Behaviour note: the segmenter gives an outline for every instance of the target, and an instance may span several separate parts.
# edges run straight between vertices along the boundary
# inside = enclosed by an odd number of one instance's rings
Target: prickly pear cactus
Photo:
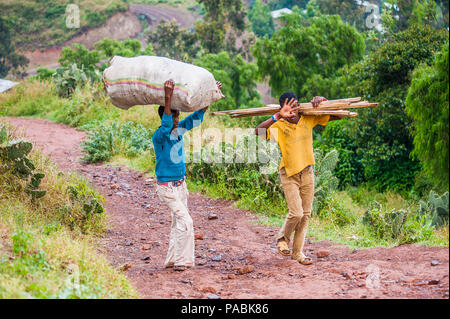
[[[23,180],[27,180],[31,179],[25,190],[29,194],[30,194],[33,200],[43,197],[47,191],[39,190],[39,186],[45,175],[41,173],[34,174],[35,166],[32,161],[32,160],[27,157],[31,151],[33,147],[31,143],[21,140],[13,140],[8,142],[9,137],[4,126],[0,126],[0,168],[6,169],[19,178]]]
[[[420,211],[421,215],[427,215],[431,218],[433,225],[440,226],[445,225],[443,224],[448,224],[449,220],[449,193],[447,192],[440,196],[436,193],[434,191],[430,191],[429,198],[428,202],[420,201]]]
[[[8,137],[6,129],[7,128],[1,125],[0,126],[0,145],[5,142],[6,142]]]
[[[104,212],[104,209],[101,203],[102,199],[99,195],[97,195],[87,188],[86,184],[80,183],[78,184],[69,186],[67,190],[70,195],[72,200],[82,202],[83,204],[83,210],[86,215],[93,214],[100,214]]]

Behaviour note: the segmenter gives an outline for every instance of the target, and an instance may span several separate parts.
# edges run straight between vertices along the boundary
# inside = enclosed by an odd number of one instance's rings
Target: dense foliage
[[[253,2],[248,14],[248,17],[251,23],[253,32],[259,37],[263,37],[266,35],[271,36],[275,30],[274,25],[273,19],[270,11],[269,6],[263,4],[261,0],[257,0]]]
[[[195,30],[203,48],[209,53],[217,53],[226,48],[231,51],[236,50],[236,37],[242,35],[242,32],[245,30],[246,24],[245,20],[247,12],[242,0],[198,0],[199,3],[202,4],[205,9],[204,21],[196,21]]]
[[[193,62],[197,65],[205,68],[212,72],[216,80],[221,81],[225,98],[215,103],[215,108],[220,110],[240,108],[241,106],[252,107],[260,106],[260,95],[256,89],[257,85],[257,66],[253,63],[248,63],[239,55],[232,57],[227,52],[222,52],[218,54],[207,54],[198,59]]]
[[[319,75],[325,77],[333,76],[339,68],[356,62],[362,58],[365,47],[363,36],[354,28],[344,23],[339,16],[321,16],[303,20],[300,15],[296,13],[282,17],[285,25],[274,33],[272,39],[258,39],[254,49],[254,53],[260,73],[264,76],[270,76],[269,83],[274,93],[278,95],[288,90],[296,92],[301,95],[303,86],[313,75]]]
[[[28,64],[28,60],[26,57],[15,52],[15,46],[11,40],[11,28],[10,24],[7,20],[0,17],[0,73],[0,77],[6,76],[10,70],[15,70]]]
[[[418,68],[414,73],[406,101],[406,112],[413,120],[414,149],[413,154],[419,158],[427,174],[431,177],[436,184],[448,189],[449,177],[449,77],[448,73],[449,65],[449,53],[448,44],[445,44],[442,50],[437,56],[433,64],[429,66],[426,64]]]
[[[163,56],[177,60],[180,60],[184,62],[192,62],[199,50],[199,46],[196,44],[197,40],[197,36],[193,31],[181,28],[175,20],[169,22],[164,20],[162,20],[155,30],[151,31],[148,37],[150,43],[153,43],[156,52],[158,56]]]
[[[361,155],[365,179],[372,182],[380,189],[409,189],[414,185],[415,177],[420,168],[419,163],[409,157],[413,147],[410,131],[411,122],[405,113],[405,101],[410,81],[410,73],[421,63],[432,63],[434,55],[448,39],[448,33],[444,31],[437,32],[430,27],[421,27],[416,25],[393,36],[391,40],[386,42],[376,51],[354,67],[344,76],[349,94],[380,102],[379,106],[373,109],[361,111],[359,116],[355,120],[350,122],[353,127],[358,147],[357,153]]]

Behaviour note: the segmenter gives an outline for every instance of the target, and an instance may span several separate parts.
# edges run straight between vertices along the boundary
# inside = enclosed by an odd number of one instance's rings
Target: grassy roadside
[[[26,182],[19,179],[9,167],[5,158],[0,157],[0,232],[0,299],[19,298],[75,298],[137,298],[138,294],[130,284],[124,274],[110,265],[105,256],[98,252],[98,238],[107,230],[107,220],[103,210],[91,210],[90,205],[95,202],[101,204],[103,199],[88,183],[85,179],[73,174],[67,174],[58,170],[56,166],[34,149],[29,156],[35,167],[35,171],[46,174],[39,187],[47,192],[43,198],[32,199],[26,191]],[[9,136],[8,141],[16,140],[18,136]],[[0,145],[9,145],[7,141]]]
[[[118,163],[153,175],[154,165],[154,154],[151,141],[151,135],[161,122],[154,107],[134,107],[127,111],[120,110],[111,105],[107,97],[96,88],[88,86],[75,92],[72,99],[58,98],[53,91],[53,83],[33,81],[25,83],[0,97],[0,115],[41,117],[84,129],[90,128],[95,131],[88,147],[106,156],[102,160]],[[322,214],[313,214],[309,235],[319,240],[326,239],[346,244],[352,247],[392,246],[408,242],[432,246],[448,246],[448,226],[437,229],[432,227],[418,216],[419,203],[416,199],[408,198],[392,192],[378,193],[362,185],[356,188],[350,188],[336,192],[325,203],[320,203],[324,208]],[[230,186],[225,175],[206,179],[203,173],[213,171],[213,175],[222,170],[221,166],[188,164],[188,168],[194,168],[188,177],[188,186],[191,191],[202,193],[214,198],[223,198],[236,200],[236,207],[256,212],[262,224],[280,225],[287,210],[284,198],[279,192],[272,192],[269,197],[266,189],[262,188],[261,177],[250,167],[231,171],[235,182],[235,186]],[[215,128],[220,131],[232,126],[255,127],[255,122],[235,122],[208,116],[201,129]],[[401,231],[390,229],[390,215],[408,212],[407,220]],[[368,212],[373,217],[369,224],[363,222]],[[212,139],[205,135],[203,142],[207,144]],[[278,183],[275,176],[272,182]],[[374,202],[379,206],[373,207]]]

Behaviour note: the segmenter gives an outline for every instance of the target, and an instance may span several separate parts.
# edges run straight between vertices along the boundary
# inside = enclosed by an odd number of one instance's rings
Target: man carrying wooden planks
[[[337,120],[343,117],[334,115],[299,115],[298,97],[292,92],[286,92],[279,97],[281,109],[268,120],[259,125],[255,131],[256,135],[278,142],[282,155],[280,170],[281,180],[289,211],[283,225],[276,238],[279,252],[284,256],[291,255],[289,247],[292,232],[295,232],[293,241],[292,258],[305,265],[312,264],[312,259],[304,255],[303,250],[305,237],[311,212],[314,195],[314,172],[312,167],[315,163],[314,159],[312,130],[317,125],[325,126],[330,120]],[[315,96],[311,102],[316,109],[321,102],[326,101],[324,97]]]

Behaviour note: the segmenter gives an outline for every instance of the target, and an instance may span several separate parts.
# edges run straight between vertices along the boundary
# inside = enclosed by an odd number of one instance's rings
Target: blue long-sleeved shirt
[[[205,111],[199,110],[186,117],[183,121],[179,122],[178,129],[172,133],[173,123],[172,114],[170,115],[163,114],[161,125],[155,132],[152,137],[155,152],[156,160],[155,172],[158,180],[163,182],[180,180],[184,178],[186,172],[183,134],[188,131],[200,125],[203,120]]]

